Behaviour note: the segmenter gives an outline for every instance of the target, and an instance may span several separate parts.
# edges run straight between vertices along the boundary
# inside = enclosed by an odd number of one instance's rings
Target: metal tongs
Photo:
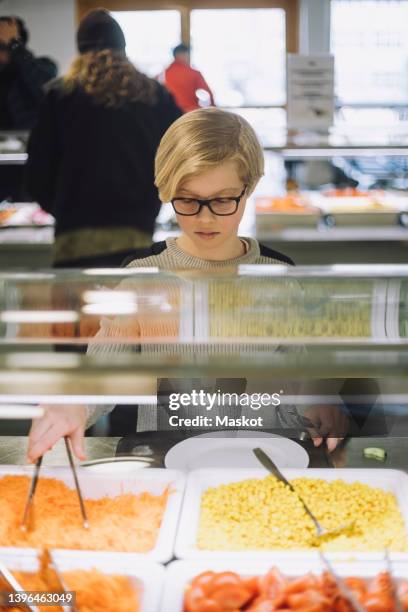
[[[350,604],[354,612],[365,612],[365,608],[357,599],[353,592],[349,588],[346,583],[334,570],[331,564],[323,552],[319,550],[319,554],[320,558],[324,564],[334,580],[341,594]]]
[[[388,573],[391,581],[392,593],[395,605],[396,612],[404,612],[404,608],[398,594],[398,586],[395,579],[393,572],[392,564],[390,559],[388,549],[385,549],[385,560]]]
[[[38,482],[39,474],[43,457],[40,457],[36,463],[34,472],[29,491],[20,528],[23,532],[29,530],[29,520],[30,510],[33,502],[34,496]],[[77,473],[68,436],[65,436],[64,439],[71,470],[72,472],[78,497],[82,517],[83,527],[88,530],[89,525],[84,502],[78,479]]]
[[[316,530],[316,534],[318,538],[330,536],[332,537],[352,527],[353,523],[348,523],[330,530],[325,529],[312,512],[296,489],[293,486],[284,476],[269,456],[260,448],[253,449],[253,452],[261,464],[279,480],[285,484],[298,498],[302,504],[306,512],[313,522]]]
[[[57,585],[58,585],[59,590],[65,594],[67,594],[69,591],[62,574],[59,570],[58,566],[56,562],[52,551],[48,549],[44,549],[41,559],[42,566],[46,568],[48,571],[52,571]],[[77,612],[77,608],[75,604],[71,604],[67,605],[61,605],[63,612]]]
[[[11,572],[7,568],[3,563],[0,563],[0,574],[3,579],[11,590],[12,593],[25,592],[25,590],[15,578]],[[37,606],[33,606],[27,603],[23,603],[18,606],[23,606],[31,612],[39,612],[39,608]]]
[[[346,598],[356,612],[365,612],[365,607],[360,604],[353,593],[348,587],[344,580],[335,572],[331,564],[322,552],[318,550],[320,558],[335,581],[343,597]],[[388,574],[390,578],[392,589],[392,595],[394,600],[396,612],[404,612],[404,608],[398,596],[398,589],[393,572],[392,567],[387,548],[385,551],[385,560]]]

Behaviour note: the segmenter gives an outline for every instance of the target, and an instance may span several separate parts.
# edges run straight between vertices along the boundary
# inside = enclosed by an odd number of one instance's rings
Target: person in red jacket
[[[181,43],[173,49],[174,62],[164,71],[163,77],[163,83],[174,97],[178,106],[185,112],[200,108],[199,99],[196,92],[201,89],[209,93],[210,105],[215,106],[213,95],[207,83],[201,73],[190,66],[190,58],[189,47]]]

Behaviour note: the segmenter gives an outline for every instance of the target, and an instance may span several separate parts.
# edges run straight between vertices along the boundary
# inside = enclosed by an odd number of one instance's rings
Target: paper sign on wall
[[[309,55],[287,54],[287,123],[289,128],[327,128],[333,125],[334,113],[334,58],[330,55]]]

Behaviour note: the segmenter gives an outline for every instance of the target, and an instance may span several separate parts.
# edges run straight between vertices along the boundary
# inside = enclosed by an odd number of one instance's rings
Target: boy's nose
[[[201,220],[208,220],[213,221],[214,217],[217,217],[211,211],[208,206],[201,206],[198,214],[197,215],[200,219]]]

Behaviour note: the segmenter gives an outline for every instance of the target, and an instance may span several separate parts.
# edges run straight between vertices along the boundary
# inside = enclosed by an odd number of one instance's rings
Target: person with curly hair
[[[54,267],[103,267],[119,265],[128,254],[150,246],[155,222],[160,206],[157,190],[154,184],[154,158],[160,139],[171,123],[181,115],[181,111],[168,91],[161,85],[140,72],[126,57],[124,35],[118,23],[102,8],[89,13],[80,23],[77,34],[78,55],[63,78],[51,83],[29,141],[25,180],[26,191],[47,211],[54,215],[56,222],[56,235],[54,253]]]

